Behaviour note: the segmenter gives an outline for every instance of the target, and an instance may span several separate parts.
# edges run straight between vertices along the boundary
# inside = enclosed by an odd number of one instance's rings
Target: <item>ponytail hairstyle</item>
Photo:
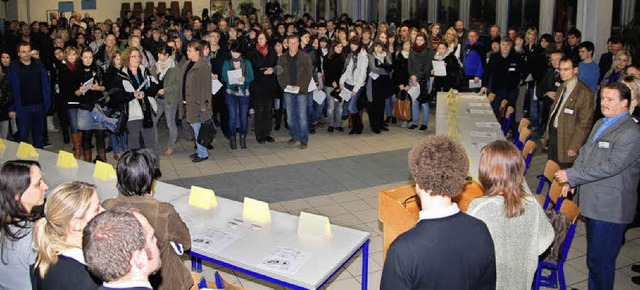
[[[33,230],[33,242],[37,255],[35,266],[38,270],[41,278],[45,276],[50,267],[58,262],[58,255],[60,252],[70,248],[77,247],[77,245],[71,245],[66,241],[73,219],[84,217],[90,205],[91,199],[96,189],[96,185],[78,181],[62,183],[48,196],[44,209],[45,217],[35,222]]]
[[[524,202],[525,192],[522,185],[524,177],[524,161],[518,149],[511,143],[505,140],[499,140],[486,145],[482,150],[482,154],[479,166],[479,180],[484,190],[484,195],[490,197],[499,195],[504,197],[504,207],[505,215],[509,218],[517,217],[524,213]]]

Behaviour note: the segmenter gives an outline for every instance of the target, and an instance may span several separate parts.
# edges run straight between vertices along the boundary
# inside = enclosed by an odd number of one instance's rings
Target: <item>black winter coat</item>
[[[274,97],[277,89],[277,76],[275,71],[270,75],[265,75],[264,72],[268,67],[274,68],[277,64],[278,59],[275,50],[270,47],[265,57],[255,47],[248,53],[248,58],[251,62],[253,70],[254,79],[250,84],[251,96],[252,98],[259,97]]]

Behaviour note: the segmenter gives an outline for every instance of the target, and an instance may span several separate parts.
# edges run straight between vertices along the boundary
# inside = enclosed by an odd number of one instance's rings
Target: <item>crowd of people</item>
[[[37,149],[47,147],[54,132],[73,145],[75,157],[91,162],[106,161],[109,150],[117,162],[118,197],[100,202],[93,185],[74,181],[58,185],[44,202],[44,192],[48,189],[37,161],[6,161],[0,169],[0,230],[2,289],[57,289],[135,286],[159,289],[189,289],[194,283],[176,252],[190,247],[190,232],[172,205],[153,199],[153,182],[160,177],[158,158],[161,151],[172,156],[180,134],[194,141],[193,162],[206,161],[212,148],[195,141],[207,122],[217,123],[232,150],[247,149],[247,136],[252,130],[258,144],[275,142],[272,130],[288,129],[290,145],[306,149],[311,135],[324,126],[328,133],[363,134],[365,111],[373,134],[385,133],[392,124],[424,133],[429,127],[429,108],[437,92],[452,89],[496,95],[493,103],[496,114],[503,99],[531,121],[535,137],[541,138],[550,159],[561,165],[556,177],[566,184],[565,193],[577,186],[584,188],[576,197],[587,220],[589,283],[600,290],[613,288],[614,267],[625,227],[634,220],[637,199],[639,130],[637,124],[640,72],[619,38],[610,38],[608,50],[595,64],[593,42],[582,41],[579,29],[540,35],[534,27],[523,33],[512,27],[504,37],[499,26],[491,26],[488,34],[466,27],[461,19],[451,24],[373,23],[341,15],[338,20],[284,15],[274,0],[270,0],[263,21],[255,15],[190,14],[178,19],[152,11],[151,15],[125,13],[122,19],[97,22],[88,15],[63,15],[50,23],[10,21],[2,39],[0,86],[0,137],[32,143]],[[538,255],[546,250],[554,234],[537,201],[521,188],[524,167],[517,148],[505,141],[492,142],[482,150],[479,178],[486,194],[472,203],[467,216],[451,203],[468,174],[468,158],[460,145],[447,137],[429,137],[410,152],[410,167],[424,211],[420,213],[421,221],[392,244],[383,270],[382,289],[438,288],[444,284],[457,289],[518,289],[530,287]],[[411,120],[397,121],[391,110],[398,100],[411,99]],[[158,124],[164,115],[169,138],[163,149],[158,143]],[[433,62],[443,62],[447,73],[437,73]],[[607,202],[602,202],[602,192],[615,192]],[[211,84],[217,80],[223,85],[216,91]],[[122,237],[117,233],[140,233]]]

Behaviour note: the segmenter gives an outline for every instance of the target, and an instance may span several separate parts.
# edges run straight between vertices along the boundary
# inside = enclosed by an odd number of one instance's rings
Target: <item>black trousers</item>
[[[549,126],[548,153],[548,159],[552,160],[557,163],[560,167],[561,169],[565,169],[571,167],[573,163],[572,162],[568,163],[564,163],[559,161],[559,154],[566,154],[566,152],[559,152],[558,147],[557,128],[554,128],[552,124]]]
[[[254,110],[254,126],[255,134],[257,139],[263,139],[270,136],[273,124],[272,121],[272,112],[271,110],[273,106],[275,96],[275,92],[252,92],[252,103]]]
[[[213,118],[218,120],[220,123],[220,127],[226,137],[230,135],[228,128],[228,111],[225,100],[225,88],[223,87],[214,95],[212,95],[212,108]]]
[[[384,121],[384,114],[386,97],[384,95],[373,93],[373,98],[372,102],[368,105],[367,110],[370,122],[370,126],[372,130],[379,130],[383,127]]]

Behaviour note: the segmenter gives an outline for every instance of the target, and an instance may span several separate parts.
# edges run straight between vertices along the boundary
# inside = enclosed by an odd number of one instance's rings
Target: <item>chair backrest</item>
[[[523,127],[519,132],[519,141],[524,144],[525,143],[528,141],[530,136],[532,132],[531,130],[525,127]]]
[[[500,104],[498,112],[498,116],[499,118],[503,118],[506,109],[508,104],[508,100],[502,100]]]
[[[554,179],[551,185],[551,187],[548,193],[543,206],[543,209],[547,209],[550,203],[552,203],[557,206],[558,204],[558,199],[560,198],[562,191],[564,185],[558,181],[559,180]]]
[[[525,175],[530,166],[532,158],[535,154],[536,149],[537,145],[534,141],[530,140],[529,140],[525,143],[524,147],[522,151],[523,157],[525,161],[525,169],[524,173]]]
[[[563,200],[562,204],[560,208],[560,212],[564,213],[569,221],[574,224],[576,223],[580,213],[579,208],[573,201],[569,200]]]
[[[531,123],[530,119],[526,118],[522,118],[520,121],[518,128],[519,133],[520,132],[522,128],[530,128],[528,127],[532,124]]]
[[[466,212],[470,203],[476,198],[483,196],[484,192],[482,186],[478,183],[474,181],[466,182],[465,185],[461,191],[457,196],[452,199],[453,202],[457,203],[460,210]]]
[[[502,130],[504,135],[506,136],[510,129],[511,123],[513,119],[515,112],[515,108],[514,108],[511,106],[509,106],[506,111],[502,120]]]
[[[155,9],[154,2],[146,2],[145,5],[144,11],[149,17],[152,14],[154,7]]]
[[[496,94],[494,93],[489,93],[487,97],[491,105],[492,103],[493,105],[494,99],[495,101]]]
[[[166,14],[167,9],[167,5],[166,2],[158,2],[158,7],[157,5],[158,13],[161,14]]]
[[[559,169],[560,171],[560,167],[555,161],[551,160],[548,160],[545,166],[543,175],[544,175],[545,178],[550,181],[554,179],[555,174]]]

